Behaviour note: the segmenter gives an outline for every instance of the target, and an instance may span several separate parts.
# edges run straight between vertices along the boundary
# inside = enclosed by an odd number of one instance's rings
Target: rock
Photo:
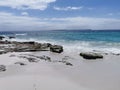
[[[43,51],[49,51],[59,53],[63,52],[63,47],[59,45],[52,45],[49,43],[40,43],[32,41],[27,42],[23,42],[11,41],[0,41],[0,44],[4,44],[2,45],[7,44],[8,44],[8,47],[3,47],[2,51],[3,50],[4,50],[8,52],[28,52]],[[9,37],[12,38],[14,37]],[[0,48],[2,48],[1,46]]]
[[[61,60],[63,61],[57,61],[63,63],[66,65],[72,66],[74,65],[69,62],[65,60]]]
[[[20,58],[26,59],[30,62],[38,62],[40,60],[37,60],[37,59],[30,56],[24,55],[26,56],[23,55],[17,56]]]
[[[6,66],[4,65],[0,65],[0,72],[5,71],[6,71]]]
[[[37,62],[39,61],[34,58],[30,57],[31,58],[25,58],[28,59],[29,62]]]
[[[89,52],[87,53],[80,53],[80,57],[81,56],[85,59],[102,59],[103,57],[101,54]]]
[[[53,52],[58,53],[62,53],[63,51],[63,47],[59,45],[51,45],[50,47],[50,51]]]
[[[49,51],[49,44],[47,43],[42,43],[44,44],[38,43],[34,43],[36,44],[31,47],[34,51]]]
[[[73,66],[71,63],[67,62],[66,61],[66,65]]]
[[[7,37],[10,39],[14,39],[16,37],[12,36]]]
[[[48,51],[51,45],[50,43],[44,43],[42,44],[41,45],[41,50],[43,50]]]
[[[7,41],[0,41],[0,44],[11,44],[11,42],[6,40]]]
[[[21,62],[17,62],[14,64],[25,65],[27,65]]]
[[[51,62],[51,58],[47,56],[43,55],[44,56],[39,57],[40,59]]]
[[[0,36],[0,40],[3,40],[5,37],[4,36]]]
[[[49,48],[50,44],[48,43],[43,44],[35,42],[20,42],[22,43],[15,42],[11,42],[15,44],[15,49],[14,47],[13,51],[18,52],[27,52],[40,51],[49,51]]]
[[[3,54],[8,53],[6,51],[2,50],[0,50],[0,55]]]
[[[30,41],[28,42],[22,42],[22,44],[30,44],[34,45],[36,43],[34,41]]]

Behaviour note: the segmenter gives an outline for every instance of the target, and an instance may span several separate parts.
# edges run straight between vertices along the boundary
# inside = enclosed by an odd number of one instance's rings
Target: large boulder
[[[63,51],[63,47],[59,45],[51,45],[50,47],[50,51],[53,52],[58,53],[62,53]]]
[[[104,57],[102,55],[98,53],[89,52],[85,53],[87,52],[83,52],[79,54],[81,55],[79,56],[81,56],[85,59],[102,59]]]
[[[0,72],[5,71],[6,71],[6,66],[4,65],[0,65]]]

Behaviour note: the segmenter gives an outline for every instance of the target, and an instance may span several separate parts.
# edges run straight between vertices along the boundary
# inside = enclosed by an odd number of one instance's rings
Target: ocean
[[[118,30],[51,30],[47,31],[45,30],[43,31],[2,31],[1,30],[0,35],[9,36],[15,36],[16,38],[12,40],[19,41],[35,41],[45,43],[49,43],[63,45],[66,50],[71,51],[94,51],[109,53],[113,53],[117,54],[120,53],[120,31]]]

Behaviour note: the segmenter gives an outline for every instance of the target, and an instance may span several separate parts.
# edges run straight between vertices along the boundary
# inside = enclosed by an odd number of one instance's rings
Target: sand
[[[5,72],[0,72],[0,90],[120,90],[120,77],[119,79],[120,73],[120,69],[119,71],[120,65],[120,56],[110,54],[108,55],[104,55],[104,59],[96,60],[91,60],[91,61],[83,59],[83,58],[78,55],[80,54],[74,53],[67,53],[65,52],[61,54],[56,54],[48,52],[24,52],[22,53],[9,53],[1,55],[0,56],[0,65],[6,65],[7,69]],[[20,55],[26,55],[24,54],[29,54],[39,56],[45,55],[51,57],[51,58],[53,61],[54,62],[49,62],[42,60],[36,63],[36,62],[31,63],[26,60],[26,59],[17,57]],[[57,62],[58,61],[65,57],[66,55],[67,57],[67,61],[68,61],[74,65],[72,66],[68,66],[63,63]],[[23,66],[21,66],[13,63],[20,61],[18,62],[23,62],[27,65]]]

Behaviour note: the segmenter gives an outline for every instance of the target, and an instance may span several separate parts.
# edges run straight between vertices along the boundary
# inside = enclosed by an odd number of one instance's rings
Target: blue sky
[[[120,29],[120,0],[18,0],[0,0],[0,30],[44,30],[63,29]]]

